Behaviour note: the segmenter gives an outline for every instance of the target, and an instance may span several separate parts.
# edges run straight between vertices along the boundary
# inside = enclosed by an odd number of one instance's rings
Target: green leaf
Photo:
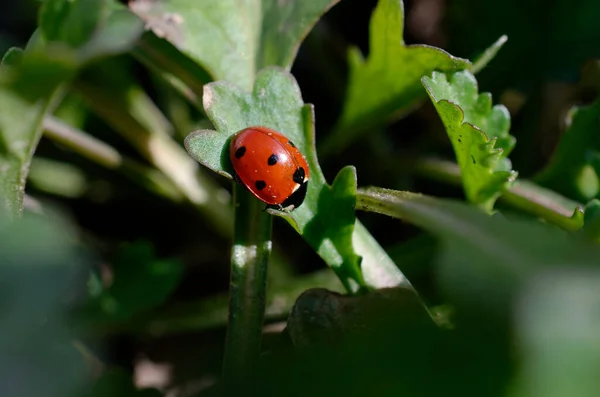
[[[441,290],[449,301],[458,305],[468,312],[489,317],[508,315],[521,289],[528,280],[532,280],[541,271],[548,268],[558,268],[597,267],[600,254],[600,248],[582,239],[556,228],[530,220],[508,219],[501,215],[490,216],[466,204],[453,200],[444,200],[413,193],[377,188],[360,191],[357,197],[357,209],[376,212],[409,222],[428,231],[440,240],[441,253],[438,259],[437,279]]]
[[[435,324],[427,310],[415,294],[403,288],[391,288],[372,291],[359,297],[343,295],[320,288],[315,288],[304,292],[297,300],[287,321],[286,330],[296,348],[305,349],[312,346],[329,346],[339,341],[341,337],[356,336],[367,333],[376,334],[384,330],[391,333],[391,328],[401,333],[409,325],[418,328],[424,328],[435,329]]]
[[[380,0],[372,16],[370,26],[370,52],[367,60],[363,59],[358,48],[353,46],[349,53],[349,78],[346,98],[341,115],[330,138],[319,149],[326,153],[333,153],[345,147],[362,133],[401,117],[417,105],[425,96],[420,81],[421,77],[435,70],[450,71],[468,68],[472,65],[468,60],[454,57],[440,49],[424,45],[405,45],[403,38],[404,20],[403,2],[399,0]]]
[[[11,91],[0,89],[0,107],[3,111],[0,115],[0,168],[2,176],[0,180],[0,193],[3,205],[10,215],[15,215],[21,212],[26,178],[30,159],[29,152],[36,145],[41,133],[41,122],[49,105],[49,101],[33,104],[28,103]]]
[[[571,109],[567,127],[549,164],[533,179],[538,183],[575,199],[586,201],[595,197],[600,197],[600,152],[600,98],[588,106],[575,107]]]
[[[183,272],[183,267],[181,263],[174,260],[160,259],[156,258],[151,243],[139,241],[123,248],[119,254],[113,268],[113,283],[99,295],[91,300],[88,304],[87,314],[99,320],[125,320],[138,313],[148,311],[163,303],[179,283]]]
[[[300,43],[322,14],[340,0],[285,1],[267,0],[222,0],[217,2],[189,0],[166,0],[151,2],[138,0],[130,3],[130,8],[144,19],[157,36],[166,38],[187,55],[204,67],[215,79],[233,82],[246,89],[251,89],[257,71],[265,66],[276,65],[289,69],[294,59]]]
[[[465,193],[469,201],[479,205],[487,211],[491,211],[497,198],[517,178],[517,173],[511,170],[511,164],[507,157],[514,147],[516,140],[509,134],[510,118],[508,111],[502,104],[493,106],[490,93],[478,94],[477,81],[469,71],[459,71],[448,78],[444,73],[433,72],[431,77],[423,77],[422,81],[443,122],[454,149],[461,172]]]
[[[191,133],[185,140],[186,148],[192,157],[217,173],[231,178],[232,168],[228,155],[228,141],[233,134],[249,126],[262,125],[283,133],[294,143],[306,157],[310,167],[310,178],[306,199],[300,207],[288,214],[277,211],[271,212],[285,218],[309,243],[338,275],[347,288],[352,284],[365,285],[359,268],[360,260],[352,248],[352,236],[355,222],[354,209],[356,175],[353,166],[342,169],[331,187],[327,184],[318,162],[314,145],[315,140],[312,106],[304,104],[298,87],[292,76],[279,67],[266,68],[258,74],[253,92],[249,93],[228,82],[217,82],[206,85],[204,95],[204,108],[217,131],[202,130]]]
[[[475,59],[473,63],[472,71],[475,75],[477,73],[487,66],[488,63],[491,62],[508,39],[507,35],[502,35],[500,38],[484,51]]]
[[[93,60],[125,51],[132,46],[144,29],[141,21],[124,8],[108,0],[81,1],[49,0],[43,4],[40,13],[40,28],[31,38],[24,52],[13,48],[4,57],[0,73],[0,168],[2,176],[0,180],[0,194],[3,203],[12,215],[21,213],[24,190],[30,161],[41,135],[41,123],[45,115],[51,111],[60,97],[62,84],[72,79],[80,69]]]
[[[77,53],[79,62],[86,62],[99,57],[119,54],[126,51],[132,47],[144,31],[143,21],[125,7],[111,0],[78,0],[74,1],[62,0],[48,0],[41,7],[39,17],[39,24],[41,33],[48,45],[57,44],[65,45],[71,48],[80,50]]]
[[[71,47],[76,48],[84,44],[89,40],[100,21],[106,13],[108,4],[106,0],[77,0],[73,1],[63,0],[46,0],[42,6],[39,13],[39,27],[45,39],[49,42],[61,42]]]

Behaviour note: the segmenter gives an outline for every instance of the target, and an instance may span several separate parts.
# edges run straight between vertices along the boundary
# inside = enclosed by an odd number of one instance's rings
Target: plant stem
[[[116,149],[102,141],[66,123],[55,117],[47,115],[43,121],[44,136],[61,145],[106,168],[120,171],[131,180],[156,193],[177,202],[182,201],[184,197],[174,184],[161,172],[152,168],[122,156]]]
[[[519,179],[513,187],[503,193],[499,200],[511,206],[540,217],[566,230],[574,231],[580,229],[583,224],[583,205],[527,180]],[[419,161],[416,168],[417,173],[435,180],[446,182],[453,185],[461,186],[462,182],[460,174],[460,169],[457,164],[447,161],[429,158]]]
[[[270,215],[264,211],[264,205],[238,184],[234,184],[234,213],[235,219],[234,238],[231,259],[229,314],[223,369],[223,383],[227,396],[238,396],[247,393],[251,387],[258,361],[261,345],[262,325],[264,320],[265,310],[267,266],[272,247],[271,236],[272,220]]]

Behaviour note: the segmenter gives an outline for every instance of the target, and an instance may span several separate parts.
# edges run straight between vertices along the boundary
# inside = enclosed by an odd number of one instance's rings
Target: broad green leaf
[[[174,260],[156,258],[153,248],[150,243],[140,241],[124,247],[119,254],[113,268],[113,280],[109,287],[89,302],[86,314],[96,320],[120,320],[127,319],[137,313],[147,311],[163,303],[179,283],[183,270],[182,264]]]
[[[433,72],[431,77],[424,76],[422,81],[443,122],[453,147],[461,172],[464,190],[469,201],[479,205],[487,211],[491,211],[497,198],[517,178],[517,173],[511,170],[511,164],[507,157],[514,147],[516,140],[509,134],[510,117],[507,109],[502,105],[492,106],[491,94],[485,93],[479,94],[475,77],[469,71],[460,71],[447,77],[444,73]]]
[[[421,77],[435,70],[444,71],[454,71],[471,67],[469,60],[454,57],[441,49],[424,45],[405,45],[403,38],[404,22],[403,2],[399,0],[380,0],[371,18],[369,56],[365,61],[356,46],[349,51],[349,77],[347,93],[342,113],[330,137],[319,149],[326,153],[332,153],[345,147],[360,134],[403,116],[425,97],[420,81]]]
[[[554,397],[573,396],[592,397],[596,395],[600,387],[600,379],[594,369],[600,367],[600,320],[597,315],[600,310],[600,270],[596,269],[565,269],[547,272],[528,283],[519,297],[515,316],[517,346],[521,360],[518,377],[512,389],[511,397],[540,396]]]
[[[387,327],[394,328],[400,332],[408,326],[421,327],[434,329],[435,325],[427,310],[414,293],[402,288],[392,288],[373,291],[361,296],[356,297],[344,295],[321,288],[316,288],[304,292],[296,302],[287,321],[286,330],[296,348],[305,348],[316,345],[318,346],[335,344],[342,337],[354,336],[367,333],[377,334]],[[391,332],[391,328],[385,331]]]
[[[493,317],[508,315],[521,289],[527,281],[532,281],[539,272],[549,268],[597,267],[600,254],[600,247],[553,227],[529,220],[517,219],[508,219],[501,215],[490,216],[466,204],[453,200],[437,199],[423,195],[378,188],[359,191],[356,208],[379,213],[404,220],[428,231],[440,240],[441,253],[438,258],[437,279],[442,292],[448,299],[469,312]]]
[[[600,98],[589,106],[575,107],[571,110],[567,128],[563,135],[553,156],[546,168],[535,177],[535,181],[570,197],[586,201],[595,197],[600,197],[600,152]]]
[[[164,0],[153,2],[137,0],[130,3],[130,8],[148,22],[148,26],[159,36],[166,38],[183,52],[201,65],[217,80],[230,81],[246,89],[251,89],[257,71],[263,67],[273,65],[281,66],[289,70],[294,59],[300,43],[322,14],[340,0],[314,0],[310,1],[296,0],[287,1],[265,0],[223,0],[219,1],[205,0]]]
[[[2,176],[0,180],[0,195],[3,203],[12,215],[21,213],[23,195],[30,161],[41,135],[41,123],[45,115],[51,111],[61,95],[60,89],[62,84],[72,79],[82,67],[93,60],[125,51],[132,46],[144,29],[141,21],[124,8],[110,0],[79,1],[51,0],[42,5],[40,12],[40,29],[33,34],[24,52],[13,48],[5,55],[0,73],[0,168]]]
[[[295,144],[306,157],[310,167],[310,178],[307,195],[304,203],[289,215],[275,210],[273,214],[283,216],[309,243],[338,275],[347,288],[352,282],[364,285],[360,269],[360,259],[352,249],[352,235],[355,221],[354,212],[356,174],[353,167],[346,167],[339,172],[332,186],[328,185],[318,163],[314,146],[314,127],[312,106],[304,104],[298,87],[292,76],[279,68],[273,67],[262,70],[257,77],[252,94],[228,82],[217,82],[206,85],[203,98],[205,111],[217,130],[202,130],[191,133],[185,140],[186,148],[193,158],[219,174],[231,178],[232,167],[228,154],[229,137],[248,126],[262,125],[283,133]]]

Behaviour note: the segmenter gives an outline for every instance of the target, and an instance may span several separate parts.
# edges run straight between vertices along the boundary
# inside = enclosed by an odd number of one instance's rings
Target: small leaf
[[[370,26],[370,53],[365,61],[357,48],[353,47],[349,54],[349,79],[346,98],[341,116],[331,136],[319,149],[326,153],[334,152],[344,147],[357,138],[359,134],[403,116],[425,97],[420,81],[421,77],[435,70],[450,71],[468,68],[472,65],[468,60],[454,57],[440,49],[424,45],[405,45],[403,38],[404,20],[403,2],[399,0],[380,0],[372,16]]]
[[[600,197],[600,141],[600,98],[588,106],[576,107],[571,109],[567,128],[563,135],[553,156],[546,168],[533,179],[542,185],[555,190],[569,197],[580,200],[585,201],[595,197]]]
[[[482,53],[481,53],[473,63],[472,72],[475,74],[482,70],[493,59],[508,39],[506,35],[503,35],[495,42]]]
[[[440,240],[441,253],[437,260],[438,264],[437,279],[442,292],[450,302],[459,305],[468,312],[490,317],[507,315],[512,308],[518,293],[526,281],[532,280],[538,272],[546,268],[577,267],[597,268],[600,248],[582,239],[556,228],[530,220],[508,219],[501,215],[490,216],[466,204],[453,200],[444,200],[413,193],[377,188],[360,191],[357,197],[357,208],[368,211],[376,212],[404,220],[428,231]]]
[[[311,176],[305,201],[300,207],[288,214],[277,211],[271,211],[276,215],[282,216],[300,233],[338,275],[348,289],[354,283],[364,285],[359,267],[360,259],[352,248],[352,235],[354,228],[354,197],[356,186],[356,172],[351,166],[341,170],[332,187],[327,184],[317,159],[314,144],[314,124],[312,106],[304,104],[296,82],[290,74],[279,68],[274,67],[265,69],[258,74],[253,92],[249,93],[228,82],[207,83],[203,97],[205,110],[217,131],[204,130],[191,133],[185,140],[186,148],[193,158],[221,175],[231,177],[232,169],[228,154],[228,141],[233,134],[249,126],[266,126],[282,133],[295,143],[309,163]]]
[[[517,173],[511,170],[511,164],[507,157],[514,147],[516,140],[509,134],[510,118],[508,111],[503,105],[492,106],[491,94],[486,93],[478,94],[477,81],[469,71],[462,71],[454,74],[449,78],[443,73],[433,72],[432,77],[423,77],[422,81],[443,122],[454,149],[461,172],[464,190],[469,201],[481,205],[486,211],[491,211],[496,200],[504,190],[508,188],[517,177]]]
[[[281,66],[289,70],[302,40],[323,13],[340,0],[283,1],[267,0],[221,0],[216,2],[176,0],[149,2],[140,0],[130,1],[130,8],[148,23],[147,24],[159,37],[163,37],[170,41],[184,53],[204,67],[215,79],[234,82],[247,90],[251,88],[257,71],[263,67],[274,65]]]

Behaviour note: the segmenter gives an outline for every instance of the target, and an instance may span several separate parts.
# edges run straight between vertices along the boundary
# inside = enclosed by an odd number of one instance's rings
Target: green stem
[[[184,198],[178,189],[164,174],[159,171],[123,156],[113,147],[81,130],[74,127],[53,116],[47,115],[43,121],[44,136],[49,139],[75,152],[101,166],[106,168],[120,171],[131,180],[156,193],[177,202]]]
[[[567,230],[573,231],[581,228],[583,224],[583,207],[580,203],[571,200],[552,191],[527,180],[519,179],[517,183],[500,197],[500,201],[528,213],[535,215]],[[461,186],[462,182],[460,174],[460,169],[457,164],[447,161],[435,159],[424,159],[418,163],[416,169],[417,173],[435,180],[446,182],[453,185]]]
[[[265,312],[267,266],[272,246],[271,237],[272,217],[264,211],[264,204],[252,196],[241,186],[234,184],[234,213],[235,218],[234,241],[231,258],[231,268],[229,314],[223,369],[223,383],[227,396],[239,396],[250,390],[260,354],[262,329]]]

